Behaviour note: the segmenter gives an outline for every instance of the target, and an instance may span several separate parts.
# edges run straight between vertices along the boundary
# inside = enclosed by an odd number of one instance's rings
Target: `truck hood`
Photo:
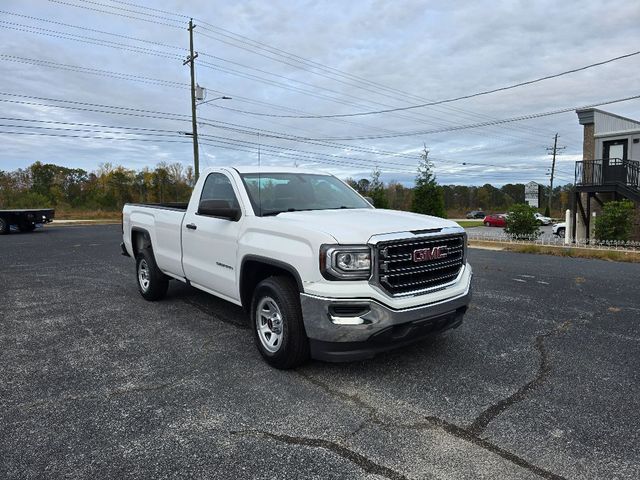
[[[282,213],[277,216],[278,221],[285,223],[290,226],[297,224],[306,229],[320,231],[330,235],[342,244],[365,244],[373,235],[459,226],[455,222],[437,217],[393,210],[377,209],[341,209],[339,210],[320,210]]]

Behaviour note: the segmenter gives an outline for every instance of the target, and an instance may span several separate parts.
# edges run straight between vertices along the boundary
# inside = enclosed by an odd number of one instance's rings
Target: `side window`
[[[203,187],[202,193],[200,198],[200,202],[207,200],[223,201],[228,203],[229,207],[238,209],[239,205],[232,186],[228,177],[220,173],[211,173],[208,176]]]

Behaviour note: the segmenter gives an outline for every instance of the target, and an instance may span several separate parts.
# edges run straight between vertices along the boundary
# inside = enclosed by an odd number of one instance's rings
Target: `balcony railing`
[[[578,161],[575,166],[575,186],[582,186],[624,185],[635,190],[640,190],[640,162],[632,160],[627,160],[616,158],[611,159],[602,159]]]

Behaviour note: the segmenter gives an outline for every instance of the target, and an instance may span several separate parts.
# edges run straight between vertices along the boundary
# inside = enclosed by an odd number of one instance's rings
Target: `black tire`
[[[558,228],[557,231],[557,236],[560,237],[565,237],[565,228]]]
[[[145,248],[136,254],[136,276],[139,292],[146,300],[151,301],[159,300],[165,296],[168,288],[169,278],[161,272],[157,265],[151,248]]]
[[[309,343],[304,326],[300,302],[299,291],[296,283],[292,278],[285,276],[274,276],[266,279],[259,283],[255,290],[251,305],[251,323],[257,348],[267,363],[278,369],[290,369],[301,365],[309,359]],[[274,301],[281,316],[281,335],[276,351],[270,351],[263,343],[265,336],[261,340],[260,325],[265,317],[258,316],[257,311],[265,301],[268,305],[270,299]]]
[[[490,227],[491,226],[490,222],[486,221],[488,222],[484,222],[484,224],[486,227]]]
[[[3,217],[0,217],[0,235],[10,233],[10,225],[8,221],[8,220]]]

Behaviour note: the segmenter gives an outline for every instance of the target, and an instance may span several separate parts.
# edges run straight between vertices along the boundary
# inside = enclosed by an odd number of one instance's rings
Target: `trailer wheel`
[[[298,288],[294,280],[286,276],[274,276],[266,279],[259,283],[254,294],[251,309],[251,319],[256,345],[266,362],[277,369],[291,369],[303,364],[309,357],[309,342],[304,328]]]
[[[169,279],[166,275],[161,272],[157,265],[151,248],[145,248],[138,252],[136,256],[136,273],[139,293],[147,300],[152,301],[159,300],[164,297],[167,291]]]
[[[0,234],[6,234],[10,233],[10,225],[7,219],[3,217],[0,217]]]

